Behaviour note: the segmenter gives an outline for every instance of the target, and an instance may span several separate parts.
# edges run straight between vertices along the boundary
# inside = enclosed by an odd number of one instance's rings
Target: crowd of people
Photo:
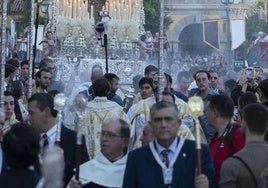
[[[268,188],[268,177],[268,80],[259,69],[255,68],[242,69],[238,76],[230,74],[220,75],[219,69],[207,69],[208,65],[177,68],[173,73],[165,71],[162,80],[164,90],[159,97],[159,70],[153,65],[148,65],[145,69],[143,75],[133,76],[134,98],[126,98],[118,94],[119,77],[113,73],[104,74],[101,66],[97,64],[93,65],[91,70],[83,70],[79,73],[80,83],[67,93],[67,105],[62,112],[62,119],[58,118],[58,112],[55,106],[54,98],[59,93],[65,92],[67,85],[61,81],[55,80],[55,63],[52,58],[44,58],[40,63],[39,68],[32,79],[29,79],[29,63],[25,61],[20,62],[15,59],[8,60],[5,65],[4,102],[4,109],[0,109],[0,121],[1,125],[0,134],[0,187],[49,187],[53,185],[57,187],[98,187],[149,188],[177,187],[194,188],[257,187]],[[198,117],[200,126],[195,120],[189,108],[188,99],[193,96],[199,96],[204,103],[203,115]],[[75,102],[77,98],[85,98],[86,104],[84,111],[78,115]],[[197,151],[195,142],[197,135],[201,142],[201,154]],[[201,158],[201,168],[197,171],[197,156]],[[55,177],[48,176],[56,171],[63,174]],[[49,164],[54,171],[50,171]],[[51,152],[54,147],[58,148]]]

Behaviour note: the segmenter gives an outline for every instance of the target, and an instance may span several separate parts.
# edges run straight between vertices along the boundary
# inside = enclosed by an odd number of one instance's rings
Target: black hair
[[[93,81],[92,86],[93,92],[95,96],[104,97],[106,97],[108,93],[110,90],[110,85],[107,79],[103,77],[98,79],[97,79]]]
[[[153,79],[148,77],[142,77],[139,82],[139,89],[142,85],[147,84],[149,84],[152,89],[153,89]]]
[[[207,78],[210,80],[211,77],[210,76],[209,72],[205,70],[198,70],[193,77],[195,81],[196,79],[196,75],[199,73],[206,73],[207,74]]]
[[[234,79],[230,79],[224,82],[225,87],[229,89],[231,93],[235,88],[236,86],[237,85],[235,80]]]
[[[239,106],[241,109],[247,105],[251,103],[258,103],[258,100],[256,95],[255,94],[255,93],[248,91],[244,93],[243,93],[239,96],[238,101]]]
[[[39,69],[46,68],[47,68],[48,64],[50,63],[54,63],[52,59],[50,58],[45,58],[41,60],[39,65]]]
[[[264,79],[266,80],[262,80],[259,84],[257,90],[258,88],[267,99],[268,96],[268,79]]]
[[[105,74],[104,75],[104,76],[109,82],[111,85],[113,83],[113,79],[119,80],[119,78],[116,74],[112,73],[107,73]]]
[[[22,68],[23,65],[29,65],[29,61],[27,60],[25,60],[21,62],[20,67]]]
[[[3,147],[3,151],[6,156],[6,160],[9,167],[16,169],[23,169],[29,167],[29,166],[34,164],[38,159],[38,155],[40,151],[39,134],[35,129],[26,123],[21,122],[13,125],[12,125],[10,130],[4,135],[2,147]]]
[[[172,77],[168,74],[165,72],[164,71],[164,75],[167,81],[167,83],[173,84],[172,83]]]
[[[251,103],[253,104],[249,104],[242,109],[241,115],[241,119],[245,121],[250,132],[260,135],[264,134],[267,129],[268,125],[268,111],[267,107],[261,104],[257,103]]]
[[[49,108],[51,112],[51,114],[53,117],[57,117],[57,115],[58,111],[54,109],[54,100],[53,96],[47,93],[37,93],[33,94],[28,100],[28,103],[35,101],[37,102],[37,108],[41,111],[45,110],[45,108]]]
[[[5,78],[8,78],[10,75],[11,74],[15,72],[16,71],[16,67],[10,64],[5,64]]]
[[[158,71],[157,67],[156,67],[153,65],[149,65],[145,67],[147,68],[144,69],[144,75],[147,76],[148,76],[150,72],[153,72]]]
[[[230,120],[233,116],[234,106],[234,104],[231,98],[225,95],[213,95],[208,99],[209,103],[209,107],[212,108],[216,109],[219,113],[221,117],[226,118],[230,118]]]
[[[173,103],[175,103],[175,97],[171,92],[167,91],[163,91],[162,94],[164,96],[171,96],[173,100]]]
[[[23,85],[21,81],[19,80],[14,80],[16,81],[12,81],[11,84],[11,89],[15,100],[18,100],[23,94]]]

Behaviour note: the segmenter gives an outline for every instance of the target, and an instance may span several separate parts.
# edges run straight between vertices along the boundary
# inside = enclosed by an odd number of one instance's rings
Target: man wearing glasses
[[[94,159],[85,163],[80,166],[80,170],[79,181],[72,179],[70,183],[70,188],[78,188],[83,186],[88,187],[92,187],[96,188],[103,187],[122,187],[123,179],[125,168],[127,156],[127,151],[130,135],[130,125],[126,122],[119,118],[114,119],[110,119],[104,122],[101,132],[99,134],[101,149]]]
[[[181,125],[181,120],[179,117],[179,112],[176,105],[172,103],[164,101],[160,101],[152,106],[150,110],[150,122],[155,139],[146,146],[137,149],[130,152],[128,156],[125,173],[124,175],[123,188],[191,188],[195,187],[200,188],[212,188],[216,187],[215,180],[215,174],[213,164],[209,155],[209,150],[206,145],[202,145],[202,170],[202,174],[197,175],[196,170],[196,165],[197,153],[195,149],[195,142],[177,136],[179,130]]]

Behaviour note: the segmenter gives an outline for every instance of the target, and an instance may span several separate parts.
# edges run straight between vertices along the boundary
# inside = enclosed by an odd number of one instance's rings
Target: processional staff
[[[3,0],[2,3],[2,27],[1,25],[2,31],[2,37],[1,54],[1,78],[0,97],[1,95],[0,101],[1,109],[4,105],[4,83],[5,67],[6,45],[6,30],[7,12],[7,0]]]
[[[162,91],[164,91],[163,79],[164,77],[163,68],[164,60],[163,53],[164,55],[163,38],[164,20],[164,0],[159,0],[160,8],[160,18],[159,35],[160,35],[159,42],[159,47],[158,64],[158,87],[157,102],[161,99]]]
[[[77,120],[75,130],[76,128],[77,134],[76,151],[76,161],[75,165],[76,169],[75,174],[75,179],[78,180],[79,180],[79,176],[81,159],[81,152],[82,138],[82,134],[81,130],[83,119],[83,115],[87,106],[87,101],[88,101],[85,95],[83,94],[78,94],[75,99],[74,101],[75,111],[76,109]]]
[[[32,67],[34,71],[35,63],[36,56],[37,46],[37,40],[38,32],[39,20],[40,4],[41,2],[42,4],[42,0],[36,0],[37,6],[36,12],[35,23],[35,30],[34,43],[32,51],[33,53],[32,58],[33,56],[32,63]],[[32,77],[34,77],[34,72],[32,72]]]
[[[201,98],[197,96],[193,96],[195,97],[190,97],[188,101],[189,109],[190,109],[190,113],[193,117],[195,121],[195,131],[196,135],[195,136],[197,156],[197,175],[199,175],[202,173],[202,169],[201,148],[200,129],[200,123],[198,119],[198,117],[203,115],[204,106],[204,102],[203,102],[202,98]]]
[[[57,117],[58,121],[57,123],[56,138],[56,142],[55,144],[59,146],[60,146],[61,136],[61,132],[62,116],[62,112],[66,104],[67,100],[67,98],[65,94],[61,93],[57,94],[54,98],[54,109],[58,111]]]
[[[35,57],[33,53],[33,43],[32,45],[33,37],[34,21],[35,1],[36,0],[31,0],[31,14],[30,21],[29,42],[28,40],[29,48],[29,54],[30,52],[29,59],[29,63],[28,84],[29,85],[28,90],[28,96],[27,96],[29,99],[32,94],[32,80],[34,73],[34,66],[33,62]]]

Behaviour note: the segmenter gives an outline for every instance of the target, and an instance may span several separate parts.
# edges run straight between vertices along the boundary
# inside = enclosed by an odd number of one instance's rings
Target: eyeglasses
[[[121,135],[116,135],[115,133],[104,131],[98,133],[98,138],[103,138],[104,136],[108,139],[122,138],[126,137]]]

